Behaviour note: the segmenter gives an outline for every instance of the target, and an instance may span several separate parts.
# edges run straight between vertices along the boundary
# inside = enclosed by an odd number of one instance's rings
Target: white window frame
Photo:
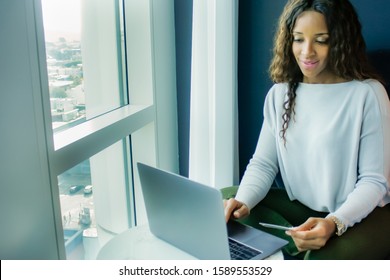
[[[43,33],[39,0],[35,0],[38,44],[41,83],[42,87],[42,104],[44,115],[44,120],[53,204],[59,254],[59,258],[66,259],[66,254],[63,246],[63,238],[57,176],[63,172],[112,145],[118,141],[131,135],[131,139],[133,162],[134,191],[137,217],[137,223],[146,223],[146,217],[134,162],[141,161],[173,171],[178,172],[177,124],[176,107],[176,91],[174,21],[174,0],[150,0],[146,1],[130,0],[125,0],[126,14],[126,29],[128,60],[128,80],[131,104],[122,107],[56,134],[53,139],[50,111],[49,93],[47,80]]]

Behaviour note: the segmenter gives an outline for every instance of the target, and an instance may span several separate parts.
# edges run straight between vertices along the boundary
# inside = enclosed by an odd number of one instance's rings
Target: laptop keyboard
[[[252,258],[257,255],[261,254],[261,251],[256,250],[243,244],[236,241],[230,238],[229,239],[229,245],[231,257],[231,259],[236,260],[247,260]]]

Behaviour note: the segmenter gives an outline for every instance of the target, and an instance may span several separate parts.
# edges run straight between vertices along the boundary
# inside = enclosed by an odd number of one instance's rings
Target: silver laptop
[[[143,164],[138,162],[138,168],[150,230],[152,234],[199,259],[219,259],[263,259],[275,253],[288,243],[287,241],[257,229],[233,221],[225,222],[222,195],[219,190],[193,181],[185,177]]]

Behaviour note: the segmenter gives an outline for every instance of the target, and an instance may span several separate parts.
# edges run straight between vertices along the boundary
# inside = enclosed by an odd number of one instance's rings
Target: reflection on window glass
[[[47,65],[53,131],[55,133],[122,106],[127,102],[124,78],[123,59],[124,42],[122,16],[121,18],[122,8],[118,1],[101,0],[97,1],[67,0],[42,0],[43,13],[46,47]]]

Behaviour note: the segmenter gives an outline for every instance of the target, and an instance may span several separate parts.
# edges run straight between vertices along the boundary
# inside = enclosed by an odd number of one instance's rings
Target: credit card
[[[282,230],[290,230],[294,227],[288,227],[274,224],[264,223],[260,222],[259,224],[265,227],[270,228]]]

